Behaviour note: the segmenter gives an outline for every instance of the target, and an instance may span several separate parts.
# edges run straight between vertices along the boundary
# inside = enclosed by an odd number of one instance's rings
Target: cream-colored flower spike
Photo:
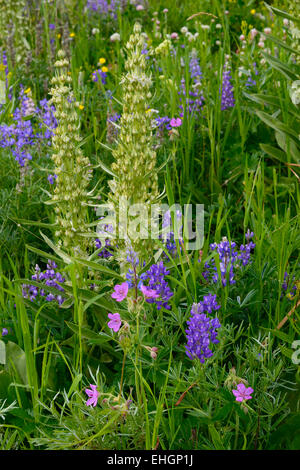
[[[145,54],[141,53],[144,48],[145,40],[141,32],[141,25],[137,22],[126,46],[128,55],[125,67],[126,72],[121,81],[123,93],[123,111],[120,123],[120,130],[117,148],[113,150],[114,162],[111,167],[116,176],[109,187],[115,187],[115,191],[110,193],[109,199],[114,205],[117,213],[120,197],[126,197],[129,205],[139,203],[146,204],[150,208],[150,204],[158,198],[157,172],[155,171],[156,161],[156,153],[153,149],[153,140],[151,124],[151,113],[147,113],[150,103],[151,95],[150,88],[152,83],[151,76],[147,75]],[[131,238],[130,241],[134,249],[139,250],[142,246],[146,247],[148,243],[146,240],[135,240]],[[118,247],[123,246],[118,240]]]
[[[55,107],[55,116],[59,124],[54,132],[52,139],[53,150],[52,159],[55,165],[56,183],[52,200],[55,205],[56,221],[58,227],[55,233],[58,244],[66,249],[72,255],[84,255],[87,250],[88,239],[79,235],[86,231],[85,226],[87,222],[87,204],[88,199],[87,190],[92,173],[91,166],[88,158],[84,157],[81,149],[78,144],[81,140],[79,133],[79,120],[77,109],[79,105],[75,100],[71,86],[72,79],[68,74],[69,63],[63,50],[59,50],[56,65],[56,74],[51,81],[52,87],[50,93],[52,97],[50,101]]]

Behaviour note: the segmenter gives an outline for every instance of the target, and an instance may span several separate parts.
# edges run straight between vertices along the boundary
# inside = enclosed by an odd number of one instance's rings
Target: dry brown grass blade
[[[190,389],[196,385],[197,385],[197,383],[193,383],[193,384],[189,386],[187,390],[184,391],[178,400],[175,404],[175,406],[178,406],[184,398],[186,394],[187,394]]]
[[[204,12],[199,12],[194,14],[188,18],[187,19],[188,22],[190,20],[201,15],[205,15],[215,17],[213,18],[218,19],[218,17],[210,13]]]
[[[155,447],[154,446],[153,450],[157,450],[159,446],[159,437],[157,437],[157,441]]]
[[[300,304],[300,298],[297,303],[288,313],[283,319],[277,326],[276,329],[278,330],[282,328],[282,327],[286,322],[289,318],[299,306]]]

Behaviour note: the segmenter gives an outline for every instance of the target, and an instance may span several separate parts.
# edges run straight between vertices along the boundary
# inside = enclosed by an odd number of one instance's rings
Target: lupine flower
[[[125,282],[120,285],[116,285],[114,286],[115,292],[110,296],[113,298],[117,301],[119,302],[125,299],[128,293],[128,284],[129,283]]]
[[[118,313],[113,313],[115,314],[110,313],[109,312],[108,317],[110,320],[108,323],[108,327],[114,331],[114,332],[118,332],[121,326],[122,320],[121,322],[120,314]]]
[[[113,256],[110,250],[112,249],[111,240],[107,235],[107,234],[115,232],[112,224],[101,224],[98,228],[97,233],[102,238],[100,239],[96,238],[95,243],[95,245],[97,249],[102,248],[100,252],[98,254],[99,257],[106,258]],[[101,216],[100,220],[104,218],[102,217]]]
[[[164,214],[162,225],[163,228],[170,227],[172,223],[172,218],[170,210],[167,210]],[[176,216],[178,222],[181,218],[182,220],[182,212],[179,210],[176,211]]]
[[[64,288],[58,284],[58,282],[62,283],[66,281],[61,274],[61,273],[57,271],[57,266],[55,262],[51,260],[48,260],[47,269],[43,273],[38,265],[35,266],[35,274],[31,278],[35,281],[44,281],[44,284],[47,286],[53,287],[59,291],[57,296],[52,293],[46,295],[46,290],[32,285],[26,284],[22,284],[22,293],[23,297],[28,299],[32,302],[35,301],[38,296],[39,295],[47,301],[56,301],[60,306],[65,300],[61,294],[61,292],[64,292]]]
[[[117,12],[120,7],[121,12],[124,10],[127,4],[127,0],[88,0],[86,6],[88,10],[92,13],[96,13],[101,15],[102,17],[107,18],[117,19]]]
[[[295,277],[294,275],[291,281],[289,278],[289,276],[287,272],[285,272],[284,275],[284,282],[283,282],[281,287],[283,291],[287,291],[289,287],[290,291],[286,296],[289,300],[293,300],[297,294],[299,281],[295,281]],[[281,296],[282,298],[283,294],[283,292]]]
[[[186,83],[184,77],[181,81],[180,92],[179,90],[180,100],[182,103],[179,107],[182,112],[182,117],[185,109],[189,114],[197,115],[200,112],[204,102],[204,96],[203,96],[201,83],[202,79],[202,73],[196,53],[195,49],[193,49],[191,57],[189,64],[189,70],[191,81],[188,96],[186,90]]]
[[[236,244],[235,242],[229,242],[225,236],[219,244],[215,243],[210,245],[210,249],[218,254],[220,264],[221,280],[223,286],[227,285],[227,276],[231,285],[236,283],[234,276],[234,268],[240,265],[245,266],[249,263],[250,260],[251,250],[255,248],[255,244],[249,239],[254,235],[248,231],[246,237],[249,243],[240,245],[240,252],[237,251]],[[215,283],[219,282],[219,277],[214,258],[211,261],[204,264],[205,270],[202,274],[204,278],[208,281],[210,280]]]
[[[241,383],[237,385],[237,389],[236,390],[232,390],[232,392],[236,398],[236,401],[241,402],[251,399],[253,399],[252,398],[251,394],[255,391],[250,387],[246,387],[243,383]]]
[[[52,186],[54,183],[55,179],[57,179],[57,175],[53,174],[55,175],[48,175],[47,179],[48,179],[49,182]]]
[[[169,299],[173,296],[173,292],[171,291],[169,286],[165,278],[170,272],[164,267],[162,260],[159,263],[152,265],[150,269],[145,273],[144,272],[143,281],[148,281],[148,289],[155,290],[158,295],[158,298],[149,298],[145,300],[149,303],[156,303],[158,311],[163,307],[168,310],[172,309],[168,303]]]
[[[0,335],[5,336],[8,334],[8,329],[4,327],[2,330],[2,334]]]
[[[169,210],[165,212],[162,223],[163,233],[159,238],[162,239],[165,244],[167,250],[171,256],[176,256],[177,254],[177,246],[176,244],[174,231],[171,230],[172,224],[172,220],[170,210]],[[182,218],[182,214],[180,210],[176,210],[176,216],[178,223]],[[180,242],[183,243],[183,240],[181,239],[182,229],[182,224],[180,227],[178,224],[178,234],[180,238]],[[168,258],[166,254],[164,252],[163,257]],[[170,230],[166,233],[166,228]],[[180,249],[181,251],[181,246]]]
[[[233,87],[231,83],[232,76],[231,75],[230,70],[226,70],[226,64],[224,67],[222,79],[221,106],[221,110],[225,110],[231,107],[234,107],[235,101],[233,91]]]
[[[157,136],[158,138],[162,136],[164,129],[171,130],[170,121],[171,119],[167,116],[162,116],[164,117],[159,117],[155,118],[154,122],[158,129],[156,137]]]
[[[117,139],[119,133],[119,129],[118,128],[115,124],[121,117],[121,115],[117,113],[114,113],[108,112],[107,117],[106,123],[107,125],[107,131],[106,138],[108,143],[114,143]]]
[[[102,248],[100,252],[99,250],[98,256],[104,258],[108,258],[112,256],[114,255],[106,248],[112,248],[111,245],[110,239],[106,239],[103,245],[103,241],[99,240],[101,239],[96,239],[95,242],[95,247],[98,249]]]
[[[36,111],[38,117],[40,121],[39,126],[43,132],[39,133],[37,136],[41,139],[46,139],[47,145],[51,145],[51,138],[54,134],[54,131],[58,125],[58,122],[54,115],[55,111],[55,107],[53,105],[49,105],[48,100],[44,99],[39,102],[40,109],[38,107]]]
[[[198,303],[199,304],[194,303],[191,312],[191,318],[187,321],[188,327],[186,331],[187,337],[186,353],[189,358],[192,359],[198,358],[202,364],[204,363],[206,358],[212,357],[213,353],[209,347],[210,343],[215,344],[219,342],[216,330],[222,326],[217,318],[210,319],[204,312],[210,313],[214,310],[217,310],[221,307],[217,304],[216,295],[208,295],[203,297],[203,301]]]
[[[34,143],[34,133],[32,123],[30,119],[23,120],[28,114],[28,109],[31,113],[32,109],[28,107],[28,98],[25,94],[23,85],[20,85],[19,106],[14,110],[13,117],[14,123],[11,125],[4,124],[0,126],[0,147],[5,148],[10,148],[13,155],[21,167],[24,167],[28,161],[32,159],[30,148]]]
[[[23,168],[32,158],[32,150],[37,143],[41,143],[44,138],[47,145],[51,144],[50,138],[53,134],[53,130],[57,127],[57,121],[54,116],[54,106],[49,107],[46,99],[40,101],[41,108],[36,108],[30,94],[30,89],[24,90],[24,87],[20,84],[19,105],[13,113],[13,124],[9,125],[5,124],[0,125],[0,147],[5,148],[9,148],[19,165]],[[36,132],[34,128],[34,119],[39,119],[39,129],[46,129],[42,132]],[[30,115],[30,119],[26,118]]]
[[[104,86],[106,83],[107,72],[106,74],[106,72],[101,70],[102,69],[96,69],[92,74],[92,80],[95,82],[99,82],[99,79]]]
[[[246,87],[248,88],[256,85],[256,81],[255,80],[250,77],[252,76],[248,76],[247,81],[245,84]]]
[[[137,289],[138,288],[140,289],[144,279],[146,278],[146,273],[142,273],[140,276],[137,271],[137,270],[140,264],[140,262],[137,253],[131,248],[126,250],[126,256],[127,254],[126,261],[130,264],[130,268],[129,268],[127,273],[126,274],[127,283],[129,288],[133,288]],[[145,261],[144,264],[145,266]]]
[[[85,389],[85,393],[90,397],[86,402],[86,405],[95,407],[97,405],[98,399],[98,398],[100,394],[97,390],[97,386],[95,385],[90,384],[90,388],[92,389]]]

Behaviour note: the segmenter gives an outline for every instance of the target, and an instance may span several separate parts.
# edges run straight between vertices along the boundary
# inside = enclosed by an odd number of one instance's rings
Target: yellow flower
[[[57,35],[58,40],[59,39],[61,38],[61,34],[59,32]]]
[[[83,110],[84,109],[84,105],[80,104],[79,107],[80,110]]]
[[[25,94],[29,94],[31,92],[31,88],[29,86],[24,92]]]
[[[72,38],[75,37],[75,33],[73,32],[71,33],[70,34],[71,39]]]
[[[100,58],[99,60],[99,64],[103,65],[106,61],[106,59],[104,58]]]
[[[105,66],[103,66],[101,70],[103,71],[101,72],[107,73],[108,72],[108,68]]]
[[[241,27],[242,35],[243,33],[246,37],[247,31],[247,23],[244,19],[241,24]]]
[[[254,10],[253,8],[250,12],[253,16],[256,12],[255,8]]]
[[[0,64],[0,71],[4,71],[5,69],[6,68],[4,64]]]

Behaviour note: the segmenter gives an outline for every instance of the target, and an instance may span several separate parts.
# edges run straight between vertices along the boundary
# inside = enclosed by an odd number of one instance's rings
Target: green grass
[[[34,103],[49,96],[50,80],[54,73],[55,51],[64,45],[70,58],[70,72],[75,97],[85,107],[79,112],[83,154],[88,156],[94,168],[90,189],[96,186],[99,200],[106,201],[110,188],[112,156],[111,150],[117,143],[107,143],[107,116],[113,112],[121,114],[124,102],[121,79],[125,72],[126,46],[135,20],[140,20],[149,39],[148,73],[152,78],[151,99],[149,103],[153,116],[179,117],[181,101],[180,84],[185,79],[187,95],[194,89],[188,63],[194,49],[202,72],[203,105],[199,114],[188,113],[186,106],[181,126],[172,135],[166,130],[160,135],[154,135],[160,192],[164,192],[163,203],[205,204],[204,243],[201,252],[183,250],[177,240],[177,257],[169,256],[163,244],[164,262],[169,271],[168,282],[173,293],[170,311],[135,299],[118,303],[111,298],[114,285],[124,281],[124,274],[117,260],[99,258],[92,242],[88,257],[73,257],[57,245],[51,224],[55,221],[53,207],[46,203],[52,190],[46,175],[54,173],[50,147],[45,144],[33,148],[29,170],[22,181],[19,166],[9,149],[0,148],[0,254],[0,330],[7,328],[8,334],[0,338],[0,449],[51,449],[242,450],[299,449],[299,365],[293,362],[293,342],[299,340],[299,254],[300,242],[299,219],[300,194],[299,189],[299,106],[291,102],[290,85],[299,78],[299,65],[292,54],[290,32],[284,40],[282,16],[270,14],[267,7],[254,1],[244,2],[149,0],[149,7],[139,13],[132,5],[114,20],[87,14],[85,0],[74,2],[41,2],[41,10],[29,14],[30,29],[24,33],[33,60],[14,64],[8,54],[13,99],[5,102],[0,123],[12,124],[12,114],[18,104],[19,85],[31,87]],[[209,293],[216,294],[220,308],[217,313],[221,326],[218,344],[213,345],[213,356],[203,363],[189,360],[185,352],[187,322],[193,303],[198,303]],[[202,275],[206,263],[214,259],[220,277],[220,264],[209,245],[225,237],[241,246],[248,228],[254,232],[255,247],[250,263],[235,273],[236,284],[209,283]],[[31,280],[36,262],[44,271],[48,259],[54,260],[65,279],[64,304],[22,298],[22,284],[42,285]],[[230,57],[235,106],[222,112],[220,91],[226,54]],[[241,49],[242,20],[261,32],[265,27],[272,27],[272,38],[266,38],[267,53],[250,41]],[[107,313],[118,312],[130,326],[121,339],[107,327]],[[172,32],[178,32],[179,41],[172,41],[176,51],[165,56],[151,55],[151,48],[157,47]],[[253,398],[241,406],[231,392],[242,379],[254,389]],[[100,57],[105,57],[108,68],[106,84],[94,83],[91,78]],[[97,407],[87,407],[85,389],[95,383],[100,394]],[[246,88],[247,73],[255,61],[258,72],[255,87]],[[147,270],[155,261],[155,252],[143,253]],[[155,37],[153,19],[157,10],[162,37]],[[191,42],[179,30],[185,26],[198,37]],[[99,201],[91,201],[88,223],[97,221],[93,206]],[[109,37],[116,32],[120,32],[121,42],[110,42]],[[283,11],[288,11],[288,3],[271,2]],[[289,279],[288,290],[282,291],[286,271]],[[149,350],[158,347],[157,359],[152,359]],[[294,298],[287,295],[294,285],[297,289]],[[48,293],[57,293],[55,287],[45,287]],[[39,121],[32,117],[34,129],[38,129]],[[210,31],[201,28],[201,23],[210,25]],[[37,26],[42,17],[41,32]]]

